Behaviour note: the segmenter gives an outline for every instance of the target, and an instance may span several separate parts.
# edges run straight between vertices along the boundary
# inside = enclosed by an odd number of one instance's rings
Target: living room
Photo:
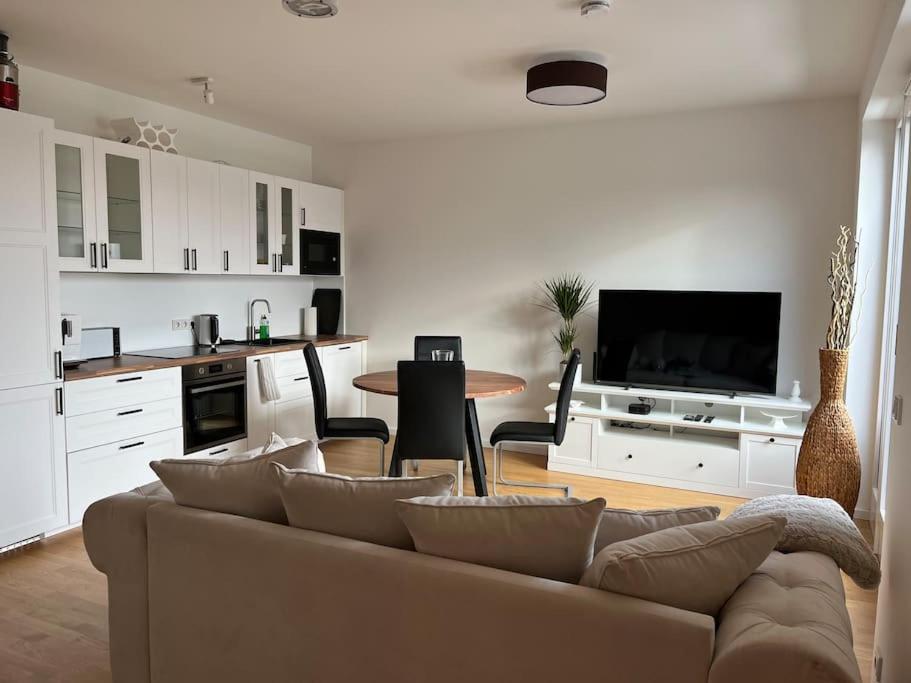
[[[11,327],[0,366],[0,416],[9,442],[0,448],[0,599],[11,611],[0,631],[0,680],[464,680],[545,680],[600,671],[591,650],[605,648],[617,680],[762,680],[905,681],[911,672],[901,636],[909,626],[907,472],[900,397],[909,393],[907,272],[902,271],[908,128],[904,98],[911,70],[905,2],[631,2],[507,2],[474,6],[364,2],[176,3],[84,3],[68,16],[47,5],[11,0],[0,11],[0,31],[7,35],[1,134],[9,161],[2,177],[5,300]],[[498,495],[531,495],[543,508],[573,508],[570,531],[580,531],[593,500],[604,499],[600,535],[612,510],[667,512],[674,530],[728,524],[745,525],[751,510],[788,522],[783,531],[767,520],[768,548],[699,559],[697,577],[724,567],[727,592],[697,606],[655,590],[574,586],[607,549],[593,536],[573,571],[523,567],[523,520],[496,519]],[[249,457],[281,442],[289,448],[287,468],[390,480],[394,499],[441,495],[418,482],[452,475],[452,501],[433,509],[431,530],[419,528],[422,509],[362,508],[394,541],[299,521],[359,502],[321,490],[303,500],[303,477],[265,467],[277,524],[218,506],[218,488],[245,497],[215,477],[200,503],[162,463]],[[703,327],[691,364],[649,362],[642,344],[632,355],[651,380],[614,373],[624,330],[641,323],[668,327],[678,314]],[[724,343],[750,325],[774,339],[773,355],[724,352],[771,373],[752,386],[690,376],[707,357],[706,336]],[[443,357],[414,388],[429,393],[406,396],[407,363]],[[451,411],[430,410],[450,381],[461,386]],[[295,629],[312,644],[276,661]],[[569,316],[549,285],[584,299]],[[162,479],[166,497],[126,493]],[[770,605],[762,627],[744,616],[756,603]],[[527,625],[562,616],[561,635]],[[205,400],[231,408],[207,425]],[[434,527],[467,554],[438,549]],[[811,574],[822,578],[821,596],[803,595]],[[320,589],[295,586],[306,564]],[[833,650],[825,649],[811,622],[825,623]],[[805,518],[827,518],[833,527],[799,527]],[[638,293],[664,296],[647,305],[627,302]],[[737,628],[773,632],[748,643]],[[639,323],[618,314],[625,304],[642,313]],[[557,543],[544,528],[524,540]],[[273,588],[237,592],[231,580]],[[724,295],[738,297],[729,312],[717,316]],[[324,621],[315,629],[302,618],[309,608]],[[759,553],[747,569],[730,558]],[[346,595],[341,616],[326,601]],[[773,313],[761,324],[760,294]],[[447,626],[425,604],[453,616]],[[213,652],[236,649],[216,665]]]

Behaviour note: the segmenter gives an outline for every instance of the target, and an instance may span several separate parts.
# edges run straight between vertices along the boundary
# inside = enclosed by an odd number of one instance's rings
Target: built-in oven
[[[340,234],[335,232],[301,229],[300,234],[300,251],[301,273],[308,275],[341,275],[340,240]]]
[[[243,358],[183,366],[184,452],[189,454],[246,437],[246,364]]]

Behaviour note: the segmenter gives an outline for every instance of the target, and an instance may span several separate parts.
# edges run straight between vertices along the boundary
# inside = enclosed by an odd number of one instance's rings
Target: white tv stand
[[[573,397],[584,400],[583,405],[571,407],[566,436],[561,446],[548,446],[548,470],[749,498],[770,494],[793,493],[796,462],[808,415],[812,407],[809,402],[784,398],[677,391],[580,383],[573,387]],[[781,429],[773,428],[772,419],[761,414],[761,410],[800,414]],[[630,414],[627,407],[641,398],[655,405],[648,415]],[[684,421],[684,414],[715,415],[711,423]],[[545,409],[554,420],[555,403]],[[556,390],[560,384],[551,382],[550,388]]]

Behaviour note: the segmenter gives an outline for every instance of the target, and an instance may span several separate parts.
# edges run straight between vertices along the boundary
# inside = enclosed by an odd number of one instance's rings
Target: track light
[[[196,77],[191,79],[192,84],[203,85],[203,101],[207,104],[212,106],[215,102],[214,90],[212,86],[214,79],[206,76]]]

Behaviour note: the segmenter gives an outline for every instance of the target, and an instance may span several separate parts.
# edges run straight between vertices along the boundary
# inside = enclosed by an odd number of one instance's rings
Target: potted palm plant
[[[593,285],[585,281],[581,274],[563,274],[545,281],[541,285],[542,299],[539,306],[560,316],[560,327],[553,335],[562,355],[560,377],[562,377],[568,359],[575,345],[578,334],[575,318],[589,307]],[[577,370],[574,382],[581,383],[581,363]]]

